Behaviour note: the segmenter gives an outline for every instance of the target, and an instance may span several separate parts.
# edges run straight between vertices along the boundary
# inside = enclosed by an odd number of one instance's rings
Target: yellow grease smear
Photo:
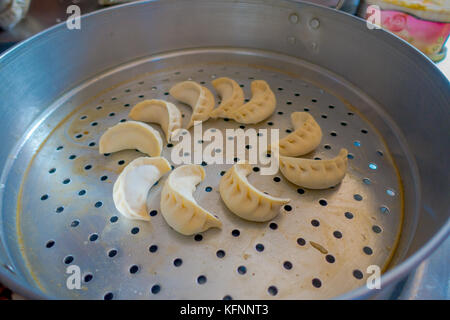
[[[317,243],[312,241],[309,241],[312,247],[313,247],[317,250],[323,254],[327,254],[328,252],[324,247]]]
[[[30,275],[40,289],[44,292],[46,291],[40,282],[31,268],[28,258],[27,258],[24,246],[22,232],[21,234],[20,214],[22,211],[22,197],[24,182],[25,177],[27,176],[32,163],[37,153],[35,153],[32,158],[24,173],[24,177],[20,186],[17,199],[16,214],[16,223],[17,237],[19,249],[23,257],[26,266],[29,271]]]

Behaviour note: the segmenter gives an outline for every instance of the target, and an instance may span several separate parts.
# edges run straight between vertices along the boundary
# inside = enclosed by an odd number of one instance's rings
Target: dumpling
[[[157,123],[161,126],[166,136],[167,141],[170,142],[171,141],[172,133],[181,128],[181,114],[177,107],[173,104],[163,100],[154,99],[143,101],[135,105],[129,113],[129,117],[134,120],[146,122]]]
[[[252,169],[251,165],[246,162],[241,162],[234,165],[221,179],[219,188],[221,197],[229,210],[244,219],[259,222],[271,220],[279,213],[281,206],[289,202],[291,200],[273,197],[258,190],[248,182],[247,176],[251,173]]]
[[[201,232],[213,227],[221,228],[222,222],[212,214],[198,205],[193,196],[196,186],[205,178],[205,171],[200,165],[183,165],[171,172],[163,188],[161,198],[161,212],[167,223],[178,232],[184,235],[190,235]]]
[[[186,104],[190,105],[193,111],[191,118],[187,127],[188,129],[194,125],[194,121],[205,121],[210,118],[210,113],[214,107],[215,103],[214,97],[209,89],[193,81],[186,81],[178,83],[169,90],[170,95],[176,99]]]
[[[348,151],[345,149],[341,149],[339,153],[335,158],[327,160],[315,160],[280,156],[280,170],[285,177],[291,182],[299,186],[311,189],[325,189],[336,185],[341,182],[345,175],[347,170],[348,158],[347,159]]]
[[[162,149],[162,140],[159,132],[154,129],[149,125],[141,122],[133,121],[128,121],[126,122],[120,123],[108,129],[101,137],[99,143],[99,152],[103,154],[115,152],[128,149],[136,149],[143,153],[147,154],[153,157],[160,156]]]
[[[169,163],[164,157],[141,157],[134,160],[127,165],[116,180],[113,189],[113,197],[114,203],[117,209],[121,214],[130,219],[142,220],[149,221],[150,219],[147,208],[147,197],[150,189],[164,174],[172,169]]]
[[[252,97],[250,101],[239,108],[235,111],[230,113],[230,118],[231,118],[240,123],[249,124],[255,124],[260,122],[269,117],[274,111],[276,107],[276,99],[274,94],[270,88],[267,82],[263,80],[254,80],[251,84]]]
[[[291,120],[295,129],[296,130],[287,136],[279,140],[279,153],[284,156],[300,156],[308,153],[317,148],[321,141],[322,137],[322,132],[320,127],[311,115],[307,112],[293,112],[291,115]]]
[[[221,102],[219,106],[211,112],[210,116],[215,119],[216,118],[229,118],[231,113],[236,110],[244,104],[244,94],[242,89],[237,82],[231,79],[226,77],[222,77],[214,80],[212,84],[215,89],[219,94],[221,98]]]

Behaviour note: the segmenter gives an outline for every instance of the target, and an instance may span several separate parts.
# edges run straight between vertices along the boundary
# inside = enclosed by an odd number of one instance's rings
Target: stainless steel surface
[[[404,299],[450,299],[450,293],[449,284],[450,275],[449,264],[450,240],[448,237],[437,249],[433,254],[422,262],[416,269],[412,271],[404,281],[399,284],[393,297],[393,298]],[[436,64],[448,79],[450,78],[450,58],[448,55],[445,59]],[[450,45],[447,41],[446,47],[447,51]]]
[[[447,239],[430,257],[420,264],[418,268],[411,273],[401,288],[397,298],[400,299],[450,299],[449,276],[450,273],[449,266],[450,239]]]
[[[315,74],[318,84],[335,86],[335,76],[291,58],[262,52],[206,49],[176,52],[139,61],[101,75],[74,95],[69,94],[58,102],[57,113],[44,118],[35,132],[28,137],[16,159],[11,171],[20,171],[27,163],[30,169],[23,176],[19,213],[19,237],[25,265],[16,265],[30,281],[36,280],[49,295],[61,297],[102,298],[108,291],[118,298],[221,298],[228,295],[238,299],[271,298],[267,288],[277,286],[279,298],[330,298],[359,287],[367,278],[366,270],[369,265],[385,267],[394,249],[402,217],[402,189],[388,151],[377,131],[350,107],[322,89],[300,79],[302,74]],[[311,157],[331,158],[344,146],[351,154],[349,172],[342,184],[335,188],[323,191],[301,190],[284,180],[278,172],[279,182],[273,181],[274,176],[253,175],[250,181],[264,191],[291,199],[292,212],[284,211],[275,219],[267,223],[250,223],[236,217],[224,207],[218,192],[221,171],[229,169],[231,165],[211,165],[206,167],[207,177],[197,188],[196,197],[201,205],[220,217],[224,225],[223,229],[204,232],[202,241],[180,235],[169,228],[160,214],[153,217],[151,223],[130,221],[122,218],[115,208],[111,197],[113,184],[124,165],[140,155],[135,151],[119,152],[106,157],[98,154],[98,138],[107,128],[126,118],[130,107],[145,98],[173,99],[165,95],[176,82],[192,79],[212,88],[209,81],[220,76],[232,77],[243,86],[247,97],[251,97],[250,88],[251,79],[266,79],[276,92],[278,103],[277,113],[259,125],[246,126],[245,129],[280,128],[284,137],[286,128],[292,129],[289,116],[292,111],[309,110],[319,122],[325,135],[322,144]],[[95,279],[85,284],[86,290],[68,290],[65,284],[67,277],[65,259],[70,255],[85,274],[91,274]],[[230,121],[210,121],[203,126],[204,130],[215,128],[225,134],[225,128],[239,129],[240,124]],[[339,94],[350,102],[365,97],[340,80]],[[152,192],[148,207],[159,212],[160,189],[164,178]],[[201,274],[208,278],[206,285],[197,285],[196,280]],[[162,288],[159,294],[151,295],[150,288],[156,284]],[[190,118],[189,107],[180,106],[186,121]],[[248,272],[243,276],[236,271],[239,266],[245,266]],[[226,256],[220,260],[216,255],[217,250],[225,250]],[[165,148],[163,155],[170,160],[172,148]],[[316,277],[323,285],[318,289],[311,284]],[[112,248],[119,253],[113,259],[107,255]],[[139,267],[138,273],[130,274],[129,268],[134,265]],[[179,268],[172,265],[177,258],[184,262]],[[322,252],[310,243],[320,244],[328,253]],[[354,278],[356,269],[364,275],[363,279]],[[264,244],[264,252],[256,251],[256,244]],[[307,242],[304,246],[298,245],[297,238],[303,238]],[[152,245],[158,245],[157,253],[148,252]],[[283,267],[286,260],[294,266],[289,270]],[[56,242],[52,248],[45,247],[49,240]],[[240,230],[239,238],[232,235],[232,230]],[[37,152],[27,151],[37,145],[41,146]],[[112,216],[118,216],[119,222],[110,223]],[[130,233],[135,226],[139,228],[139,234]],[[312,225],[313,219],[321,222],[318,227]],[[145,74],[134,80],[129,75]],[[269,226],[274,223],[278,224],[276,231]],[[345,212],[350,212],[354,218],[347,218]],[[334,235],[336,231],[342,233],[342,238]],[[319,204],[320,200],[328,202],[326,206]],[[90,241],[92,234],[99,239]],[[356,200],[357,195],[363,196],[361,201]],[[212,192],[204,191],[212,186]],[[223,147],[222,153],[230,152]]]
[[[80,7],[81,13],[86,14],[104,8],[104,6],[99,5],[97,0],[35,0],[31,2],[31,6],[26,18],[21,21],[14,29],[8,30],[0,30],[0,50],[2,44],[8,44],[17,43],[26,39],[54,25],[65,21],[70,16],[67,13],[67,7],[74,4]],[[354,13],[358,0],[310,0],[309,2],[334,8],[334,7],[341,8],[344,4],[347,11]]]
[[[329,10],[309,5],[286,2],[256,1],[225,3],[218,1],[177,2],[165,1],[129,5],[103,11],[83,18],[82,32],[73,33],[62,26],[45,32],[46,42],[34,37],[0,59],[4,67],[0,77],[15,73],[16,77],[8,79],[7,85],[0,88],[0,93],[9,104],[4,119],[15,119],[3,125],[2,132],[7,139],[0,153],[5,169],[3,173],[4,192],[12,193],[2,203],[2,231],[4,249],[0,256],[1,263],[11,266],[15,276],[5,269],[0,270],[2,281],[28,296],[39,296],[39,290],[25,279],[15,231],[16,224],[15,215],[17,192],[26,167],[39,146],[39,141],[46,137],[50,130],[41,120],[63,116],[68,105],[76,106],[83,102],[69,99],[75,91],[55,102],[62,94],[91,78],[98,84],[96,76],[108,69],[139,58],[176,49],[217,46],[246,47],[281,52],[325,68],[340,75],[355,86],[354,92],[337,77],[325,84],[331,78],[320,76],[327,73],[317,73],[317,67],[303,69],[302,78],[308,82],[319,84],[326,93],[346,99],[372,123],[386,140],[400,171],[405,189],[405,222],[399,248],[393,262],[400,265],[383,275],[382,284],[387,287],[402,279],[448,235],[448,200],[441,195],[448,194],[448,172],[443,161],[435,160],[448,158],[449,151],[441,146],[448,145],[447,127],[449,123],[448,106],[449,97],[448,82],[428,60],[411,47],[381,30],[367,30],[363,21]],[[341,297],[366,297],[376,293],[362,287]],[[93,84],[80,92],[91,98],[100,91]],[[420,185],[413,160],[409,155],[407,144],[416,158],[421,180]],[[170,32],[154,34],[149,42],[149,30],[156,30],[153,25]],[[174,19],[181,12],[190,12],[190,19]],[[155,67],[161,71],[168,67],[162,59]],[[126,80],[143,74],[137,71],[133,74],[128,71]],[[126,23],[128,28],[115,28],[118,22]],[[354,42],[364,55],[354,53]],[[27,111],[17,116],[19,105]],[[361,91],[367,93],[372,99],[359,95]],[[288,17],[298,15],[297,23]],[[266,64],[274,63],[278,59],[269,59]],[[49,64],[37,64],[33,61],[45,61]],[[423,207],[419,202],[418,191],[421,195]],[[43,77],[44,71],[53,77]],[[411,86],[421,89],[411,91]],[[272,19],[264,19],[269,13]],[[66,107],[58,107],[63,101]],[[17,70],[28,70],[24,74]],[[416,230],[417,221],[421,226]],[[111,85],[119,81],[115,78]],[[405,134],[405,139],[397,128]]]

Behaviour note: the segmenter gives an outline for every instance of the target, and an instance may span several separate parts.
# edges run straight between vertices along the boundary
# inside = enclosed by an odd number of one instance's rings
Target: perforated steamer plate
[[[50,296],[63,298],[124,299],[223,299],[291,299],[335,297],[365,284],[368,277],[367,267],[374,264],[385,270],[395,249],[403,214],[401,183],[394,163],[380,134],[357,110],[371,110],[370,117],[380,117],[380,108],[362,93],[338,77],[318,67],[290,57],[265,52],[239,49],[198,49],[176,52],[142,59],[106,72],[72,90],[53,104],[30,130],[11,159],[9,174],[13,182],[4,189],[3,199],[10,199],[3,209],[17,214],[16,230],[5,238],[13,258],[15,272],[24,274]],[[194,195],[200,205],[217,215],[223,222],[223,229],[212,229],[196,236],[182,236],[168,226],[160,213],[159,200],[164,178],[150,192],[148,205],[151,223],[124,219],[115,208],[112,198],[113,183],[122,169],[133,159],[143,155],[134,150],[124,151],[105,156],[98,153],[98,140],[105,130],[121,121],[125,121],[132,106],[144,99],[157,98],[175,102],[184,115],[184,126],[190,117],[190,108],[173,100],[167,92],[175,83],[189,79],[199,82],[212,90],[211,79],[223,76],[230,77],[242,85],[247,99],[251,97],[250,84],[253,79],[266,79],[277,96],[277,110],[272,116],[258,125],[246,125],[244,129],[253,128],[280,129],[281,138],[291,129],[290,114],[295,111],[309,111],[322,128],[323,138],[319,147],[307,157],[332,158],[344,147],[349,151],[348,173],[341,184],[328,190],[313,190],[301,189],[285,180],[281,173],[267,177],[254,172],[249,178],[251,183],[272,195],[290,198],[292,210],[283,209],[273,221],[258,223],[244,221],[227,210],[220,198],[218,187],[222,171],[229,169],[231,165],[206,164],[206,179],[198,186]],[[79,266],[83,278],[81,290],[68,290],[66,268],[71,265]],[[239,128],[241,124],[221,119],[203,123],[203,132],[212,127],[223,131],[227,128]],[[171,147],[165,146],[162,155],[170,160]]]

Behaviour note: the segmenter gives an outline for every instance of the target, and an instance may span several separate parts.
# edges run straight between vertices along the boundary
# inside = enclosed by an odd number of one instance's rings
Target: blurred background
[[[446,53],[445,45],[450,32],[450,0],[308,0],[311,2],[338,9],[379,24],[384,28],[410,43],[420,50],[435,62],[444,60]],[[4,50],[13,45],[51,26],[66,20],[68,16],[66,12],[68,7],[74,4],[78,6],[83,14],[98,10],[106,6],[133,1],[134,0],[0,0],[0,28],[4,31],[0,31],[0,51]]]
[[[450,58],[446,57],[448,45],[447,41],[450,31],[450,0],[309,0],[311,2],[338,9],[378,24],[388,31],[393,33],[413,45],[435,62],[448,78],[450,77]],[[0,54],[16,44],[56,24],[65,22],[68,17],[67,8],[71,5],[77,5],[83,14],[95,11],[111,5],[135,1],[133,0],[0,0]],[[418,268],[427,268],[431,265],[439,263],[439,258],[445,248],[438,251]],[[0,284],[0,299],[21,299]],[[433,280],[434,272],[426,279]],[[435,288],[431,282],[429,288]]]

